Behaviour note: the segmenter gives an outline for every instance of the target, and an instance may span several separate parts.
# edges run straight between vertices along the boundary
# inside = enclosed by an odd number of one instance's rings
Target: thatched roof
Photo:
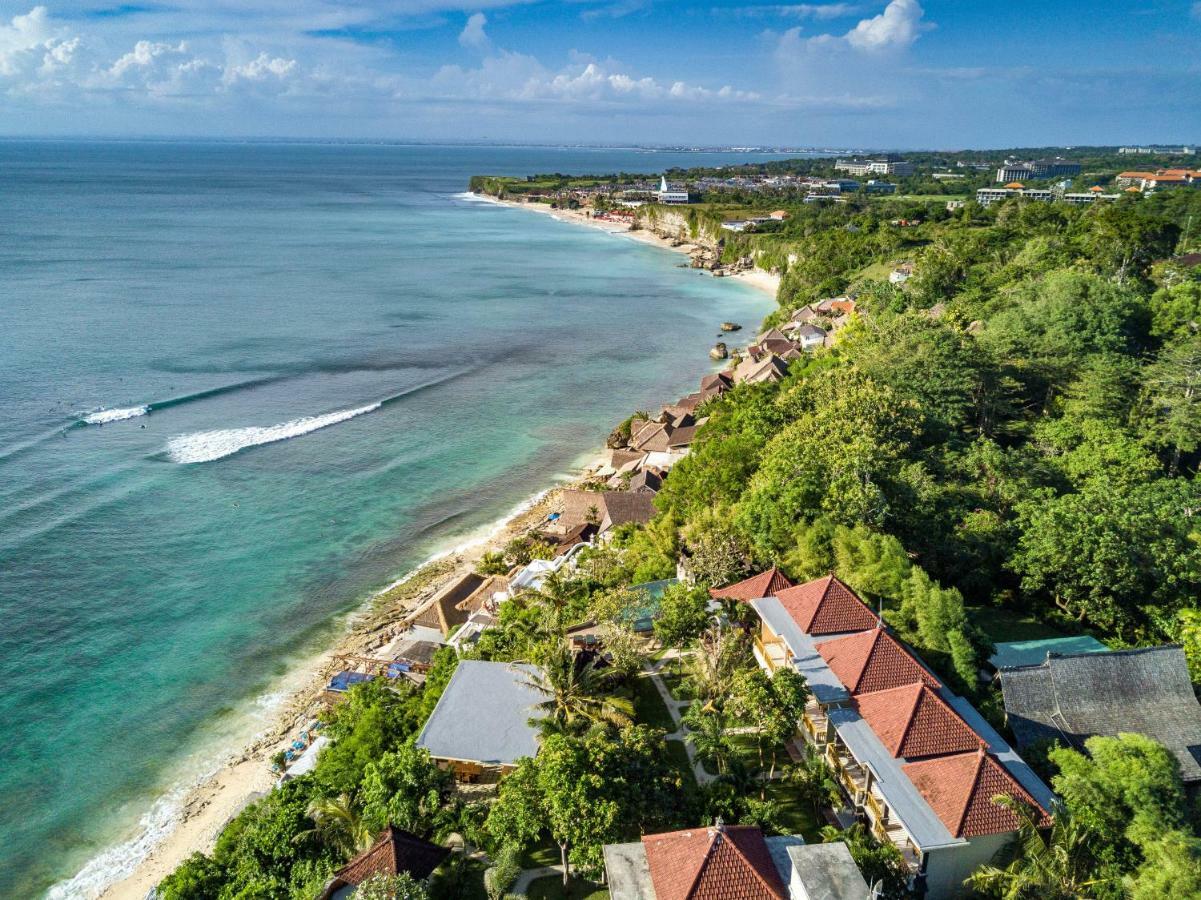
[[[1177,645],[1152,648],[1057,656],[1053,654],[1039,665],[1001,669],[1000,675],[1008,722],[1021,747],[1043,739],[1060,739],[1079,748],[1088,737],[1132,732],[1144,734],[1164,744],[1178,759],[1185,782],[1201,782],[1201,706],[1194,695],[1183,650]]]

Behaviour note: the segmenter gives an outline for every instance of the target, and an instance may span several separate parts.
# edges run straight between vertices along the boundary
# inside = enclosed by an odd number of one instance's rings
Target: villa
[[[1053,796],[1035,773],[967,701],[951,692],[884,624],[850,587],[832,575],[795,586],[784,586],[777,571],[772,570],[723,590],[725,594],[749,603],[761,620],[754,644],[755,659],[768,674],[789,666],[805,677],[813,695],[802,717],[801,738],[826,756],[850,802],[878,838],[897,847],[910,868],[912,884],[934,900],[961,895],[963,879],[1010,841],[1020,824],[1016,814],[992,802],[995,795],[1006,794],[1035,810],[1041,822],[1048,823]]]
[[[530,722],[547,696],[530,681],[541,671],[531,664],[461,660],[416,741],[416,746],[426,749],[438,763],[463,781],[496,780],[513,769],[521,758],[537,755],[538,731]]]
[[[422,839],[390,824],[370,848],[357,856],[337,871],[316,900],[344,900],[353,896],[359,884],[374,876],[386,876],[407,873],[418,881],[425,881],[450,853],[449,849]]]

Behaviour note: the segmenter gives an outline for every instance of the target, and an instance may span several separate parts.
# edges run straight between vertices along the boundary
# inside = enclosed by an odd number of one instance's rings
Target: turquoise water
[[[204,765],[224,742],[246,739],[284,673],[329,638],[337,617],[435,551],[494,521],[534,490],[550,485],[630,411],[672,399],[695,384],[721,320],[757,321],[771,301],[753,290],[678,267],[682,257],[625,238],[462,197],[469,174],[660,169],[672,164],[712,164],[722,157],[609,151],[364,146],[0,143],[0,666],[5,744],[0,786],[0,896],[33,896],[86,867],[84,876],[57,889],[57,896],[88,896],[138,855],[132,845],[97,861],[101,850],[138,835],[155,797]]]

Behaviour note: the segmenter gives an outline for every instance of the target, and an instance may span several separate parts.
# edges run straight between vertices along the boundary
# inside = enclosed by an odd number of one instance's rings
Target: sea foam
[[[366,406],[315,416],[304,417],[281,424],[269,426],[257,426],[200,432],[173,437],[167,442],[166,452],[173,462],[187,464],[214,461],[248,448],[290,439],[378,410],[382,405],[381,401]]]
[[[146,415],[151,410],[147,404],[135,407],[104,409],[93,412],[82,417],[81,421],[86,424],[93,425],[101,425]]]

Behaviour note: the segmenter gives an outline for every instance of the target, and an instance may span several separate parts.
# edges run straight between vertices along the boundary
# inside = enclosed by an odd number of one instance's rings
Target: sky
[[[45,0],[0,0],[0,136],[265,137],[546,143],[771,146],[894,149],[996,147],[1201,141],[1201,3],[1194,0],[987,2],[980,0],[877,0],[807,3],[635,0],[472,0],[369,0]]]

